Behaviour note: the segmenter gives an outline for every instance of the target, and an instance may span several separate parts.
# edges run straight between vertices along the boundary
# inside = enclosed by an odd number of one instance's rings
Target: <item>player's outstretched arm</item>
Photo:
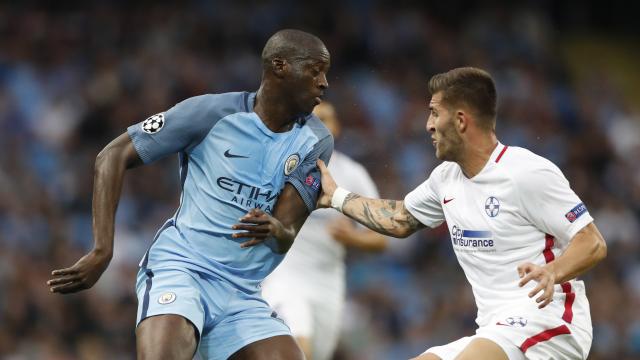
[[[263,242],[273,235],[278,244],[278,253],[284,253],[288,251],[300,229],[304,223],[309,214],[306,206],[302,198],[298,192],[291,184],[287,183],[279,197],[274,209],[272,216],[259,209],[253,209],[240,219],[240,223],[232,226],[233,230],[242,230],[244,231],[233,234],[233,238],[248,238],[251,239],[241,244],[243,248],[254,246]]]
[[[345,217],[341,217],[329,225],[329,232],[335,241],[337,241],[343,245],[352,248],[357,248],[358,250],[372,252],[380,252],[386,250],[388,243],[388,238],[380,233],[368,229],[364,229],[356,226],[354,222]]]
[[[531,263],[525,263],[518,266],[518,273],[522,279],[519,284],[521,287],[532,280],[538,281],[538,285],[529,293],[529,297],[533,297],[541,291],[544,291],[536,300],[541,308],[547,305],[552,299],[555,284],[561,284],[577,277],[593,267],[606,257],[607,251],[606,244],[601,234],[593,222],[580,230],[573,238],[563,254],[553,261],[543,266],[536,265]]]
[[[318,201],[318,207],[334,207],[341,211],[346,215],[371,229],[372,230],[386,235],[403,238],[409,236],[419,229],[426,227],[416,219],[404,206],[404,201],[400,200],[375,199],[363,197],[354,193],[348,192],[341,204],[336,203],[334,196],[336,192],[347,192],[343,189],[339,188],[322,160],[318,160],[317,164],[320,169],[321,173],[322,192]]]
[[[95,284],[108,265],[113,255],[113,246],[115,215],[121,192],[125,170],[143,164],[138,155],[128,134],[124,133],[107,145],[98,155],[96,159],[94,174],[93,201],[92,209],[93,215],[93,225],[94,247],[91,251],[80,259],[71,267],[52,271],[52,278],[47,283],[51,292],[60,293],[71,293],[90,288]]]

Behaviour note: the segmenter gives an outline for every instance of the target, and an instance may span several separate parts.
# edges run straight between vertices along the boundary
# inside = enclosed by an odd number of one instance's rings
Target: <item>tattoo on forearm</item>
[[[349,201],[354,200],[361,198],[361,196],[355,193],[349,193],[346,197],[343,205],[347,205],[345,204],[349,202]]]
[[[381,199],[371,199],[363,198],[358,194],[350,193],[345,200],[345,209],[347,203],[351,202],[353,206],[349,206],[349,216],[360,222],[364,225],[377,232],[394,236],[405,236],[422,227],[422,224],[418,221],[406,210],[401,201]]]
[[[403,206],[402,211],[401,209],[402,217],[405,218],[409,228],[412,230],[416,230],[420,228],[425,227]]]
[[[380,232],[387,233],[388,231],[382,223],[376,219],[376,215],[372,212],[368,204],[364,203],[363,206],[363,214],[365,218],[365,223],[363,223],[363,224],[376,231]]]
[[[387,217],[391,217],[395,214],[396,210],[396,201],[394,200],[382,200],[385,207],[380,208],[380,212],[383,216]]]

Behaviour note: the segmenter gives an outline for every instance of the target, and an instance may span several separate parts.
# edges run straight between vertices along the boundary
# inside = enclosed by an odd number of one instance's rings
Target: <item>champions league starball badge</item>
[[[159,132],[163,127],[165,122],[163,113],[159,113],[148,118],[142,122],[141,127],[143,131],[147,133],[152,134]]]

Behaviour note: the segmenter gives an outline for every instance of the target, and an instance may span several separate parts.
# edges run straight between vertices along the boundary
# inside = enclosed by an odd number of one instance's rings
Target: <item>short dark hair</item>
[[[463,104],[468,105],[479,119],[478,125],[486,129],[495,129],[497,95],[494,82],[490,74],[486,71],[478,68],[470,67],[462,67],[453,69],[447,72],[434,75],[428,82],[429,93],[433,96],[435,93],[442,92],[442,100],[445,105],[452,106]]]
[[[262,56],[263,67],[268,68],[271,64],[272,60],[277,57],[281,57],[290,61],[297,57],[303,58],[308,56],[316,49],[325,47],[323,42],[316,36],[300,30],[290,29],[285,29],[277,32],[269,38],[262,51]]]

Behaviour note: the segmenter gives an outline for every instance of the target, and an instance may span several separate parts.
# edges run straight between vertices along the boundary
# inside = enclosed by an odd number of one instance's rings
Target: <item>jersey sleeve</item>
[[[334,141],[332,136],[326,136],[317,143],[307,156],[303,159],[301,163],[291,174],[286,177],[285,181],[289,183],[295,187],[301,196],[307,207],[310,213],[316,209],[317,200],[321,186],[320,179],[320,171],[316,163],[319,158],[328,164],[334,147]]]
[[[529,219],[537,228],[546,233],[552,235],[562,243],[568,244],[578,231],[593,221],[585,205],[570,187],[569,183],[558,167],[550,162],[546,162],[520,174],[516,180],[522,207],[525,211]]]
[[[154,115],[139,123],[130,126],[127,131],[137,152],[145,164],[150,163],[171,154],[184,151],[188,152],[195,146],[200,143],[215,123],[215,119],[211,116],[216,104],[216,95],[202,95],[195,97],[189,98],[177,104],[165,112]]]
[[[440,198],[437,192],[438,168],[436,168],[431,174],[429,178],[412,191],[405,196],[404,203],[405,208],[419,221],[424,225],[430,228],[434,228],[445,222],[444,213],[440,202]]]

